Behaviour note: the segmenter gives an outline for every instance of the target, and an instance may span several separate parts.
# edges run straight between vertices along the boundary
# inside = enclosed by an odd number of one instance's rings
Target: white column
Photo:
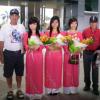
[[[63,29],[63,25],[64,15],[64,7],[61,7],[60,12],[60,25],[61,29]]]
[[[84,26],[84,16],[85,4],[85,0],[78,0],[78,28],[81,32],[83,30]]]
[[[25,26],[27,29],[28,25],[28,6],[25,6]]]

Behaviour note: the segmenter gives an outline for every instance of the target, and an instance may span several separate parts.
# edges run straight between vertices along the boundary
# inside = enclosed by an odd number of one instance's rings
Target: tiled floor
[[[95,96],[91,93],[93,92],[83,92],[82,89],[84,87],[83,76],[83,67],[82,60],[81,58],[80,65],[80,81],[79,90],[79,94],[75,95],[70,95],[60,94],[56,96],[50,96],[44,95],[41,100],[100,100],[100,96]],[[6,93],[7,91],[7,87],[5,79],[3,76],[3,68],[4,67],[0,66],[0,100],[5,100]],[[23,81],[25,81],[23,76],[23,80],[22,85],[23,90],[25,90],[25,82]],[[15,92],[16,90],[15,79],[13,85]],[[28,96],[27,98],[26,96],[24,100],[29,100]],[[15,99],[13,100],[18,100],[15,96]],[[14,75],[13,79],[15,77]],[[99,71],[100,73],[100,68]],[[99,79],[100,81],[100,76]]]

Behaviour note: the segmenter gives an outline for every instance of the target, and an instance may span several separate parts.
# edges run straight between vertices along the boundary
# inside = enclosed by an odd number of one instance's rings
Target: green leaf
[[[30,38],[29,40],[28,38],[28,45],[31,46],[35,45],[35,44],[34,40]]]

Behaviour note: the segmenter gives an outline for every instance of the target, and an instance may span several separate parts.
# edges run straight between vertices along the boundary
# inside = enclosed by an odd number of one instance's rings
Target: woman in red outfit
[[[46,46],[46,50],[45,63],[45,81],[46,93],[48,94],[55,95],[59,93],[59,89],[61,88],[62,76],[62,51],[60,46],[58,45],[60,44],[54,43],[56,44],[52,44],[48,46]],[[58,16],[54,16],[51,18],[50,25],[50,31],[45,33],[46,34],[50,37],[57,37],[58,34],[60,34],[60,29],[59,31],[60,25],[60,21]]]
[[[79,84],[79,64],[70,64],[69,60],[71,56],[71,54],[68,48],[68,46],[64,46],[64,76],[63,74],[64,80],[63,78],[64,92],[66,94],[76,94],[77,93],[77,89]],[[82,34],[79,32],[77,30],[78,23],[76,18],[71,18],[69,21],[69,28],[66,35],[70,35],[74,38],[72,39],[77,39],[75,40],[80,41],[82,38]],[[78,53],[77,55],[79,55]]]
[[[34,96],[41,96],[41,95],[43,92],[43,59],[42,48],[44,48],[40,45],[42,44],[39,38],[40,37],[39,28],[40,27],[39,24],[39,20],[35,17],[31,17],[29,20],[28,27],[29,25],[29,29],[28,33],[25,33],[24,38],[24,45],[26,52],[26,94]],[[28,44],[28,39],[30,39],[31,38],[35,39],[33,40],[36,41],[36,45],[34,45],[30,47]]]

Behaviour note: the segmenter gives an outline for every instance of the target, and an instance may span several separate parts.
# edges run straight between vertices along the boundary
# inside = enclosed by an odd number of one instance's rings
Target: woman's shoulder
[[[65,36],[66,35],[66,31],[60,31],[60,34]]]
[[[50,30],[46,30],[44,33],[44,35],[45,35],[49,36]]]
[[[78,31],[77,30],[77,34],[82,34],[82,32]]]
[[[28,32],[24,32],[24,36],[28,36]]]
[[[43,36],[44,34],[45,33],[41,31],[40,33],[39,31],[40,36]]]
[[[26,31],[23,35],[23,39],[28,39],[28,33]]]
[[[70,35],[71,31],[70,33],[70,30],[66,30],[66,35]]]

